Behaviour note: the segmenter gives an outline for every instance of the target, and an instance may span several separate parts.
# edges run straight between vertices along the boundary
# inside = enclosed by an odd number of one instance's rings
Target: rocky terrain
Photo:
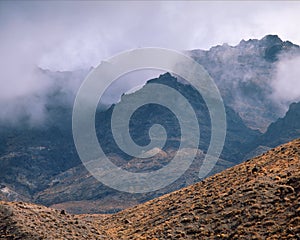
[[[224,171],[192,186],[151,201],[131,209],[125,210],[102,221],[105,230],[116,239],[128,238],[139,239],[155,238],[160,239],[166,238],[173,239],[193,239],[197,238],[212,239],[299,239],[300,235],[299,199],[300,189],[300,139],[271,150],[263,155]]]
[[[153,192],[141,194],[130,194],[113,190],[100,183],[81,165],[75,168],[73,168],[62,174],[57,176],[57,183],[50,187],[36,194],[35,202],[36,202],[59,209],[65,209],[69,212],[76,213],[113,213],[121,210],[149,200],[169,192],[177,190],[185,186],[190,185],[199,181],[198,171],[204,157],[203,153],[199,152],[195,161],[183,176],[170,185],[162,189]],[[134,159],[128,162],[127,168],[135,170],[139,167],[138,169],[153,169],[161,167],[164,162],[174,156],[173,152],[167,154],[167,158],[159,159],[157,156],[152,158],[145,162],[142,162],[138,159]],[[234,165],[232,162],[219,159],[218,163],[211,172],[210,175],[214,174]],[[81,200],[84,195],[86,200]]]
[[[19,202],[1,202],[0,207],[0,213],[1,217],[0,226],[0,239],[27,239],[25,240],[49,239],[108,239],[104,231],[94,222],[87,217],[70,215],[58,210],[47,208],[43,206]],[[101,215],[97,215],[97,219],[101,219]]]
[[[111,189],[97,181],[88,173],[81,163],[76,151],[71,130],[71,108],[49,107],[49,119],[57,124],[49,123],[42,128],[26,128],[13,129],[7,128],[2,134],[2,145],[4,149],[0,157],[0,165],[3,170],[0,174],[2,195],[7,195],[5,189],[8,188],[17,193],[9,196],[10,200],[24,199],[49,206],[66,203],[74,206],[74,202],[82,201],[86,203],[90,202],[91,206],[86,208],[72,207],[78,213],[94,209],[95,201],[99,200],[97,205],[103,206],[101,212],[113,212],[125,208],[126,204],[122,207],[123,199],[127,199],[126,194]],[[137,111],[131,120],[130,130],[135,141],[141,145],[146,144],[149,139],[148,130],[154,124],[161,124],[166,128],[168,139],[163,150],[165,157],[156,159],[148,159],[148,163],[140,164],[139,160],[129,156],[120,151],[113,138],[110,125],[111,114],[114,106],[103,112],[97,112],[96,121],[102,123],[97,126],[98,139],[102,147],[113,163],[130,171],[153,171],[167,164],[175,154],[180,142],[180,133],[178,123],[175,117],[167,110],[154,105],[147,105]],[[244,155],[241,146],[250,144],[260,134],[246,126],[238,115],[230,107],[226,107],[227,119],[227,132],[225,144],[221,158],[212,174],[234,165]],[[162,83],[168,85],[182,93],[189,100],[196,111],[201,131],[199,149],[204,152],[207,150],[210,139],[210,118],[206,105],[197,91],[190,86],[181,83],[175,78],[169,74],[163,74],[159,78],[148,81],[144,88],[153,83]],[[195,165],[173,185],[165,189],[150,194],[133,196],[132,203],[143,202],[150,199],[191,184],[199,180],[197,174],[202,156],[200,154]],[[122,97],[123,102],[128,100],[136,92]],[[115,204],[111,204],[106,200],[110,198],[116,199]],[[147,117],[151,112],[151,118]],[[89,206],[81,203],[79,205]]]
[[[0,202],[0,239],[7,239],[196,239],[300,239],[300,204],[299,200],[300,188],[300,138],[271,150],[262,155],[223,171],[193,185],[133,207],[112,215],[71,215],[64,211],[60,211],[37,205],[18,202]]]

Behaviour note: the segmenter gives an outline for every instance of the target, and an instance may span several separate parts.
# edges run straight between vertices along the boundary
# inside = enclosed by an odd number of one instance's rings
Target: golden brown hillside
[[[260,156],[208,178],[201,182],[194,185],[111,216],[101,222],[105,231],[116,239],[155,239],[234,239],[300,239],[300,203],[299,199],[300,185],[300,140],[296,140],[276,148]]]
[[[38,205],[21,202],[0,202],[0,239],[17,239],[24,240],[47,239],[55,240],[64,239],[109,239],[101,229],[91,220],[90,216],[80,215],[73,215],[57,210]],[[97,219],[101,219],[102,215],[97,215]]]
[[[75,215],[63,214],[59,211],[36,205],[21,203],[10,203],[2,202],[0,206],[0,231],[1,239],[45,239],[163,239],[300,239],[300,203],[299,199],[300,185],[300,140],[296,140],[271,150],[260,156],[210,177],[199,183],[113,215],[106,216],[100,215]]]

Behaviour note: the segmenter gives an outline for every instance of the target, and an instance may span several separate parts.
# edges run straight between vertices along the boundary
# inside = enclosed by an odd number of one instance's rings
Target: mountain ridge
[[[208,50],[192,50],[186,53],[201,64],[208,72],[214,80],[219,89],[225,103],[239,113],[241,117],[247,126],[254,129],[258,129],[264,133],[270,123],[275,121],[284,114],[284,111],[278,102],[271,97],[272,91],[272,82],[275,77],[277,63],[286,58],[292,58],[300,55],[300,47],[288,41],[283,41],[276,35],[267,35],[261,39],[256,39],[242,40],[237,46],[222,45],[218,45]]]

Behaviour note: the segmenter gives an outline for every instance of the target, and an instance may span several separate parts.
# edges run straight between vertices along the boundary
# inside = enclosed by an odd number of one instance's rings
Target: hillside
[[[188,238],[192,239],[196,237],[226,239],[230,238],[235,239],[300,239],[300,204],[299,200],[300,188],[300,139],[290,143],[283,145],[249,161],[226,170],[190,187],[186,188],[119,213],[104,220],[102,224],[107,232],[116,239],[133,237],[135,239],[155,238],[160,239],[166,238],[173,239]]]
[[[0,202],[0,239],[22,239],[26,240],[47,239],[108,239],[104,232],[90,220],[84,216],[72,216],[61,211],[48,208],[43,206],[20,202]],[[97,215],[97,219],[101,219],[101,215]]]
[[[71,215],[55,210],[31,204],[1,202],[0,209],[1,219],[0,232],[2,239],[20,239],[32,239],[40,237],[44,239],[47,234],[48,239],[88,239],[111,239],[193,239],[197,238],[206,239],[300,239],[300,204],[299,200],[300,188],[300,138],[271,150],[260,156],[219,173],[191,186],[112,215]]]

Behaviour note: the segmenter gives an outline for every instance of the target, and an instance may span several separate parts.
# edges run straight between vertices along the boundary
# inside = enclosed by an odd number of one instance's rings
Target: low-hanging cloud
[[[275,74],[272,84],[273,91],[272,98],[280,104],[286,109],[290,103],[300,101],[300,67],[299,69],[300,63],[300,55],[296,56],[285,56],[277,62]]]
[[[40,69],[48,69],[52,71],[72,71],[82,69],[88,69],[92,66],[97,66],[101,61],[121,51],[139,47],[162,47],[182,50],[199,48],[207,49],[214,45],[226,42],[233,45],[238,43],[241,39],[258,38],[270,33],[278,34],[283,38],[299,43],[300,39],[297,27],[294,23],[300,20],[299,14],[300,4],[296,2],[276,2],[272,3],[258,2],[161,2],[132,1],[124,2],[102,1],[84,1],[72,2],[48,1],[44,2],[30,1],[17,2],[0,1],[0,105],[1,109],[0,120],[13,123],[26,116],[35,124],[43,121],[47,96],[54,89],[59,88],[63,91],[75,94],[80,80],[73,84],[72,79],[63,83],[56,81],[41,73]],[[124,86],[119,89],[128,89]],[[80,75],[82,81],[84,77]]]

